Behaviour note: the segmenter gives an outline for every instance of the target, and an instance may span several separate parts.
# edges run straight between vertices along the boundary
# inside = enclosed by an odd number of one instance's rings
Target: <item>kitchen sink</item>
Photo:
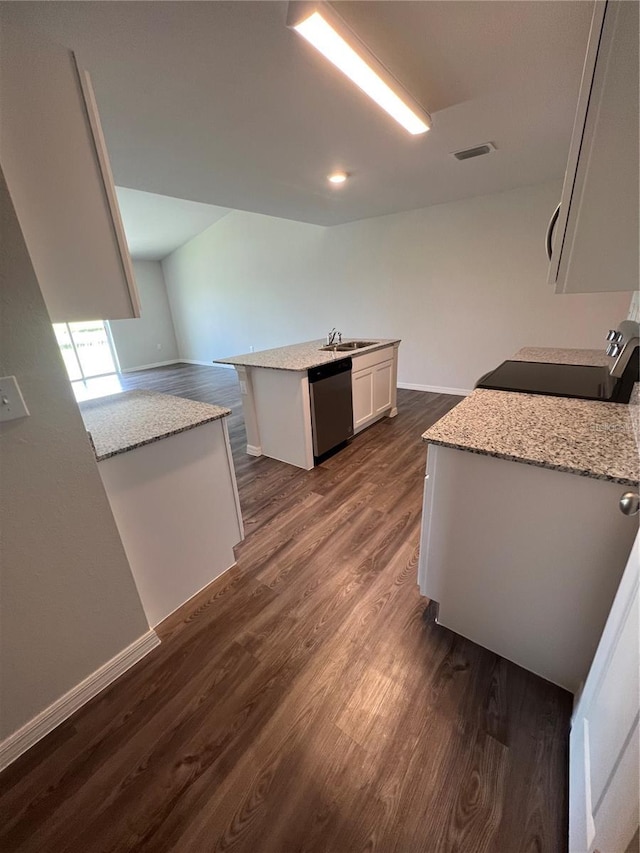
[[[327,345],[320,348],[322,349],[320,350],[329,351],[348,352],[366,347],[371,346],[377,343],[376,341],[347,341],[336,344]]]

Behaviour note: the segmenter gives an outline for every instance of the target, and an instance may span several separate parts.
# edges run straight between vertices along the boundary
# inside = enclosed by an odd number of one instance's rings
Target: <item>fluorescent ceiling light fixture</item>
[[[336,172],[328,175],[328,181],[336,185],[340,185],[344,183],[347,179],[347,173],[343,172]]]
[[[292,24],[291,20],[298,5],[290,2],[289,25],[301,35],[412,135],[422,134],[430,129],[431,121],[429,114],[418,105],[382,65],[348,28],[335,12],[322,3],[309,14],[309,5],[302,4],[308,15]]]

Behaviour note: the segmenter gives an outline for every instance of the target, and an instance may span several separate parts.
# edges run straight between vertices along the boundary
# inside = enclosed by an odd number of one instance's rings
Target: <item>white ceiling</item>
[[[134,259],[149,260],[161,260],[231,211],[227,208],[179,199],[127,188],[117,187],[116,189],[125,232],[130,252]]]
[[[50,2],[4,2],[3,14],[29,22],[50,37],[73,48],[92,75],[117,184],[153,193],[321,224],[332,224],[400,211],[563,177],[593,4],[580,0],[561,2],[439,0],[335,3],[337,9],[386,65],[433,115],[433,129],[422,137],[410,137],[286,25],[287,2]],[[489,141],[496,143],[497,151],[483,158],[458,163],[449,152]],[[347,184],[338,189],[328,186],[325,175],[337,168],[353,174]]]

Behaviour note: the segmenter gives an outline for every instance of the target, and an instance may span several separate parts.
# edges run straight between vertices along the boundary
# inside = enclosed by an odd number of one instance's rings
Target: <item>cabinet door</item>
[[[42,39],[32,32],[3,22],[1,33],[0,56],[1,93],[0,158],[9,190],[52,322],[129,318],[141,316],[132,267],[122,227],[114,187],[90,80],[77,66],[73,52]]]
[[[378,365],[374,368],[373,385],[373,403],[374,413],[378,414],[390,408],[392,399],[392,360]]]
[[[559,293],[637,290],[638,284],[639,222],[638,207],[639,150],[638,145],[638,4],[619,0],[609,0],[596,6],[562,197],[562,201],[549,278]]]
[[[432,470],[432,476],[435,472],[435,454],[429,454],[427,461],[427,473],[424,480],[423,495],[423,508],[422,513],[418,568],[418,583],[421,594],[430,597],[438,603],[439,599],[429,583],[430,577],[428,572],[429,560],[429,537],[431,518],[431,504],[433,480],[429,472],[429,465]]]
[[[352,385],[353,407],[354,429],[356,429],[374,416],[374,370],[370,368],[352,374]]]
[[[637,537],[608,618],[602,637],[573,718],[570,739],[570,839],[569,848],[572,853],[637,850],[630,840],[638,833],[640,793],[638,716],[640,711],[639,692],[639,600],[638,596],[640,547]]]

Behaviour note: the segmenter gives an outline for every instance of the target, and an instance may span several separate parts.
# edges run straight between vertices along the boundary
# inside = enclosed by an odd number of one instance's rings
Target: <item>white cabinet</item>
[[[618,509],[619,497],[629,488],[614,483],[429,444],[418,577],[421,592],[439,604],[438,623],[574,693],[584,681],[638,528],[637,519],[625,517]]]
[[[638,286],[639,228],[638,178],[639,174],[638,52],[638,3],[621,0],[596,3],[557,223],[549,272],[549,281],[558,293],[636,290]]]
[[[41,39],[34,32],[2,22],[0,54],[1,93],[0,162],[52,322],[138,317],[140,313],[132,266],[122,226],[110,168],[90,80],[86,72],[78,68],[74,54],[65,48]]]
[[[233,547],[244,537],[244,533],[226,421],[222,418],[100,461],[98,467],[149,624],[153,627],[236,563]]]
[[[366,424],[374,416],[373,389],[373,368],[370,368],[352,373],[352,387],[354,431]]]
[[[352,385],[354,434],[386,414],[395,414],[396,381],[397,369],[396,357],[397,349],[391,346],[380,350],[354,357],[352,371]]]
[[[390,409],[392,402],[392,386],[393,364],[391,360],[378,364],[373,369],[373,406],[375,414],[377,415]]]

